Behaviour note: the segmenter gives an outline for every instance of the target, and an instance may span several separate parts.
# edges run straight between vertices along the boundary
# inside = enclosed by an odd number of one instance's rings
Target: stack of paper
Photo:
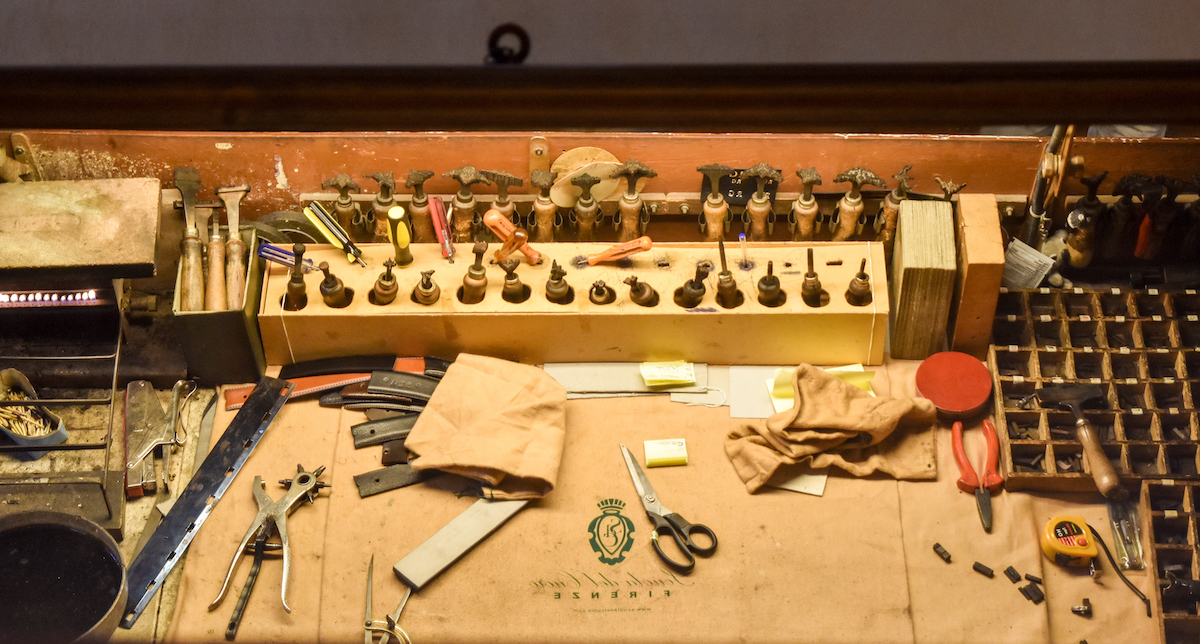
[[[892,286],[892,310],[890,352],[892,357],[903,359],[922,359],[944,349],[947,323],[955,286],[956,254],[952,203],[944,201],[920,201],[906,200],[901,203],[893,255]]]

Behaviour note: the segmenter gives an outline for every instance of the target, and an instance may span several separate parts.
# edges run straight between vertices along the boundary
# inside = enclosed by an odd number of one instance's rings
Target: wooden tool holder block
[[[1067,411],[1041,406],[1031,394],[1049,383],[1099,384],[1105,392],[1104,405],[1084,410],[1119,476],[1127,482],[1170,479],[1199,480],[1197,403],[1200,395],[1200,294],[1195,291],[1048,289],[1024,290],[1001,289],[988,359],[994,378],[995,416],[1001,444],[1001,461],[1008,489],[1095,490],[1095,484],[1074,429],[1074,417]]]
[[[437,244],[412,244],[414,264],[395,271],[400,290],[394,302],[380,307],[367,298],[394,248],[383,244],[361,245],[368,268],[348,264],[344,254],[330,246],[314,247],[304,256],[316,262],[329,261],[331,271],[355,292],[351,304],[341,309],[327,307],[319,294],[320,270],[305,275],[308,304],[296,312],[281,308],[290,271],[274,264],[265,272],[259,322],[269,365],[353,354],[388,353],[452,358],[461,352],[475,352],[527,362],[684,360],[722,364],[881,364],[889,311],[882,245],[874,242],[749,244],[749,267],[742,267],[740,246],[727,247],[728,265],[745,301],[733,310],[720,307],[715,296],[720,262],[716,245],[691,243],[663,244],[619,262],[589,266],[583,258],[606,248],[608,244],[555,243],[536,246],[545,259],[533,267],[524,258],[516,273],[531,292],[528,300],[516,304],[501,299],[504,272],[492,259],[500,244],[491,244],[484,259],[488,282],[485,300],[473,305],[461,303],[456,294],[473,257],[462,245],[452,264],[441,257]],[[698,261],[712,265],[702,304],[687,310],[674,302],[672,293],[695,275]],[[816,272],[828,294],[828,304],[814,309],[800,299],[809,248],[814,248]],[[574,289],[574,300],[565,306],[547,301],[544,288],[554,259],[567,271],[565,279]],[[770,259],[787,299],[783,305],[772,308],[758,302],[756,287]],[[873,293],[871,303],[853,307],[844,294],[864,258]],[[423,270],[433,269],[441,298],[430,307],[415,302],[409,297]],[[633,303],[623,279],[632,275],[657,290],[661,301],[649,308]],[[601,306],[589,301],[588,290],[599,279],[617,291],[616,301]]]
[[[1142,487],[1139,511],[1143,531],[1150,546],[1144,559],[1152,572],[1151,596],[1160,625],[1160,642],[1175,644],[1197,641],[1200,637],[1200,616],[1197,602],[1163,602],[1160,582],[1169,580],[1168,574],[1179,580],[1200,580],[1200,541],[1198,537],[1197,514],[1200,503],[1200,482],[1165,480],[1156,482],[1148,482]]]

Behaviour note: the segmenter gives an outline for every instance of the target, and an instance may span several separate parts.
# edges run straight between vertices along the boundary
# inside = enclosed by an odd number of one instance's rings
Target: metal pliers
[[[287,516],[297,508],[302,501],[314,502],[319,490],[330,486],[317,480],[326,467],[322,466],[311,472],[305,471],[302,465],[297,465],[297,474],[291,479],[280,480],[280,484],[289,486],[281,500],[275,501],[265,492],[265,484],[260,475],[255,477],[252,487],[259,509],[256,517],[238,545],[220,591],[209,607],[210,612],[218,607],[228,590],[232,576],[252,539],[255,541],[252,551],[254,561],[252,569],[243,588],[226,634],[226,639],[232,640],[260,568],[264,552],[268,547],[265,541],[277,532],[281,543],[270,548],[282,550],[283,560],[283,569],[281,597],[284,609],[290,613],[291,609],[286,600],[290,567],[290,554],[287,529]]]
[[[952,442],[954,455],[961,474],[957,484],[960,490],[975,495],[981,522],[986,532],[990,533],[992,528],[991,493],[998,491],[1004,485],[1004,480],[997,472],[999,452],[999,445],[996,430],[991,420],[985,418],[982,422],[982,429],[987,445],[986,458],[981,469],[982,477],[977,475],[967,457],[962,443],[963,427],[961,421],[955,421],[952,428]]]

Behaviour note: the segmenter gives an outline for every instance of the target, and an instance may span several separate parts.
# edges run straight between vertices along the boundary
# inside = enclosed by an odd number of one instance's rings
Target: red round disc
[[[915,380],[919,394],[930,400],[944,416],[952,418],[970,417],[983,409],[989,401],[993,383],[990,371],[976,358],[960,352],[947,351],[935,354],[924,360],[917,370]]]

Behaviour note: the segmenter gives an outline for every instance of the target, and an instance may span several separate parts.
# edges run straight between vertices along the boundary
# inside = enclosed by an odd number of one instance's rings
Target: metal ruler
[[[228,488],[276,415],[290,396],[294,385],[284,380],[264,377],[255,388],[198,470],[127,571],[129,594],[125,613],[120,623],[122,628],[132,628],[152,598],[181,557],[217,502]]]

